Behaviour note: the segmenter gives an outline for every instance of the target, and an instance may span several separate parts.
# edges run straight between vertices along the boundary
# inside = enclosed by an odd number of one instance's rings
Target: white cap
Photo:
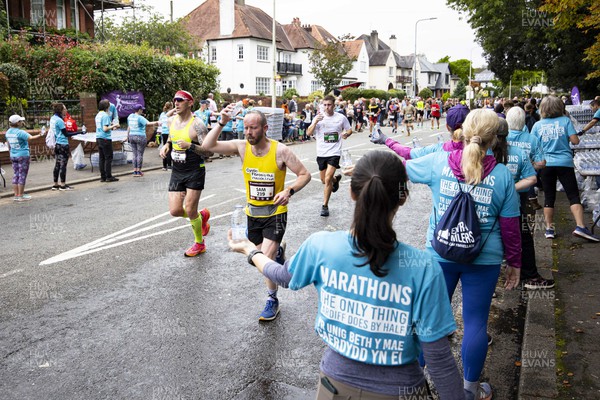
[[[25,118],[15,114],[16,115],[12,115],[9,119],[9,122],[14,125],[21,121],[25,121],[26,120]]]

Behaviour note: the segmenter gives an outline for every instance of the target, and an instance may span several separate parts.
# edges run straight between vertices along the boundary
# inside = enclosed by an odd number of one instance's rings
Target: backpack
[[[457,178],[459,191],[452,200],[441,219],[436,224],[431,242],[433,249],[437,252],[439,256],[447,260],[463,264],[470,264],[477,258],[494,228],[497,220],[494,223],[486,239],[482,242],[482,237],[479,219],[476,211],[475,202],[470,194],[476,186],[476,184],[468,193],[462,190],[460,183]]]
[[[78,129],[76,121],[67,113],[65,119],[64,117],[64,121],[67,133],[68,132],[77,132]]]
[[[55,130],[53,126],[52,127],[52,123],[46,134],[45,141],[47,147],[52,151],[55,147],[56,143]]]

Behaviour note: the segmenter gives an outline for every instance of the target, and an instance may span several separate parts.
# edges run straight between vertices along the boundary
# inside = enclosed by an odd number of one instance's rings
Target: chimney
[[[235,0],[235,3],[236,5],[245,6],[245,0]]]
[[[299,18],[298,17],[294,17],[292,23],[292,24],[296,26],[301,27],[301,22]]]
[[[374,50],[376,51],[379,49],[378,46],[378,32],[375,30],[373,30],[370,35],[370,39],[369,41]]]
[[[234,10],[234,0],[219,0],[220,36],[231,36],[233,32],[235,23]]]
[[[397,39],[395,35],[393,33],[389,39],[389,45],[392,51],[397,52]]]

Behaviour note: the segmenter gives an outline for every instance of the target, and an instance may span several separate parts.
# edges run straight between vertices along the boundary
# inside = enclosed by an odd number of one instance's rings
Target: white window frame
[[[243,44],[239,44],[237,45],[238,51],[238,58],[237,56],[238,61],[243,61],[244,59],[244,46]]]
[[[78,0],[70,0],[71,21],[72,28],[76,30],[77,31],[79,31],[80,26],[79,15]]]
[[[215,47],[211,47],[210,52],[210,57],[211,63],[216,63],[217,61],[217,48]]]
[[[36,26],[45,24],[43,20],[45,16],[44,9],[44,0],[31,0],[31,6],[30,21],[32,26]]]
[[[321,90],[322,87],[321,82],[320,82],[317,80],[311,80],[311,93],[316,91]]]
[[[269,53],[270,47],[268,46],[257,45],[257,61],[268,62],[269,60]]]
[[[65,4],[65,0],[56,0],[56,28],[59,29],[66,29],[66,17],[65,10],[66,12]]]
[[[360,61],[360,72],[366,72],[367,69],[366,64],[367,64],[366,61]]]
[[[391,77],[395,76],[394,75],[394,67],[389,67],[388,70],[388,75]]]
[[[270,95],[271,93],[271,78],[265,77],[256,77],[256,94],[258,94],[262,93],[266,95]]]
[[[292,58],[291,54],[287,53],[283,53],[282,55],[283,61],[284,63],[288,63],[291,64],[292,62]]]

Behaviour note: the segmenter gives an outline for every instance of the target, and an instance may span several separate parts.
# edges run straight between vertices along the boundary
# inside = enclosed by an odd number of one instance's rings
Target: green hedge
[[[13,38],[7,41],[0,41],[0,63],[12,63],[23,67],[30,77],[27,83],[30,89],[36,89],[31,85],[52,85],[62,87],[62,98],[78,98],[79,92],[91,92],[99,95],[115,90],[132,91],[140,91],[144,93],[147,108],[154,112],[162,110],[164,102],[170,100],[175,92],[180,89],[188,90],[197,98],[205,98],[210,91],[218,91],[217,79],[220,71],[215,67],[208,65],[199,60],[167,56],[145,45],[139,46],[113,43],[95,44],[77,44],[64,38],[52,38],[43,46],[32,46],[23,38]]]

